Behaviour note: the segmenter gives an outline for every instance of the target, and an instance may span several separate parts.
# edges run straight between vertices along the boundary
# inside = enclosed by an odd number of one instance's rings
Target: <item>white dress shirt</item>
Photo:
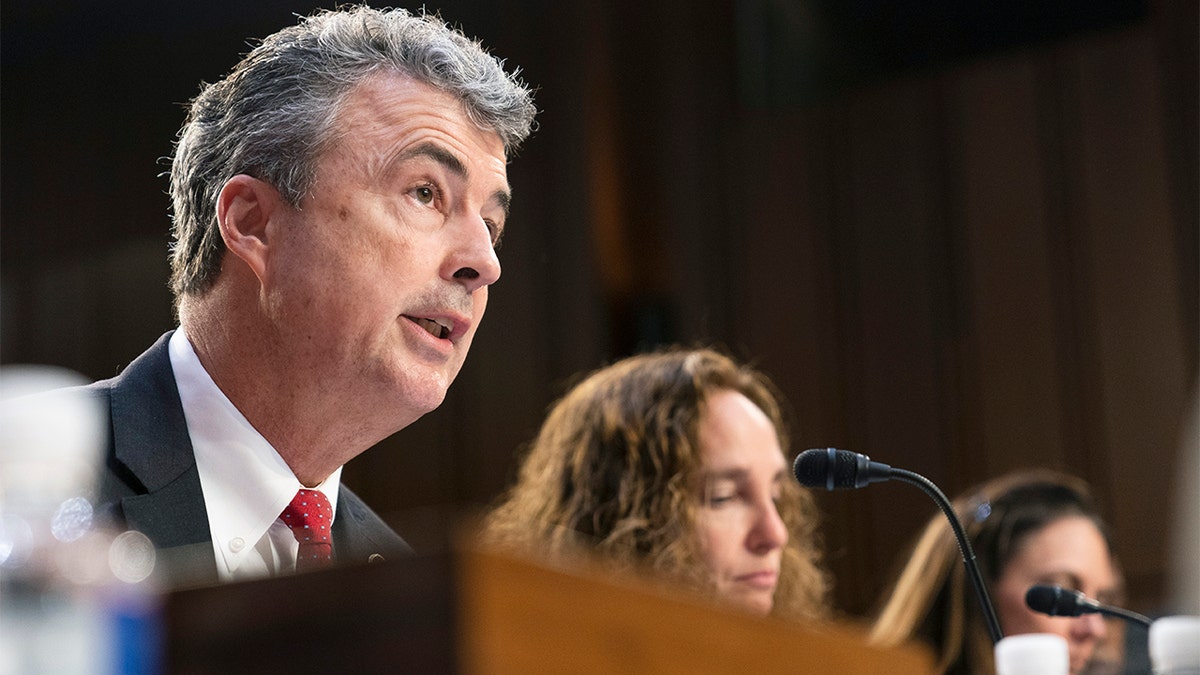
[[[225,581],[269,576],[294,571],[298,544],[291,532],[278,517],[302,486],[284,460],[219,389],[202,365],[181,326],[170,338],[169,355],[194,451],[208,517],[219,578]],[[335,520],[341,470],[340,466],[321,484],[313,488],[325,494],[333,507]]]

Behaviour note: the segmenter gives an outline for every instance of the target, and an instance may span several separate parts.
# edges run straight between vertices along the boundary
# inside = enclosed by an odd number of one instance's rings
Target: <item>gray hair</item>
[[[536,111],[529,88],[519,78],[519,70],[506,74],[500,61],[435,15],[414,15],[402,9],[380,10],[357,6],[317,13],[264,39],[222,81],[204,87],[192,103],[171,159],[170,188],[173,204],[172,289],[178,299],[185,294],[200,294],[212,286],[218,274],[225,249],[216,220],[216,198],[227,181],[240,173],[270,182],[290,205],[297,208],[315,179],[317,162],[323,150],[335,140],[334,122],[349,92],[374,72],[400,72],[459,98],[473,123],[497,133],[509,154],[532,132]]]

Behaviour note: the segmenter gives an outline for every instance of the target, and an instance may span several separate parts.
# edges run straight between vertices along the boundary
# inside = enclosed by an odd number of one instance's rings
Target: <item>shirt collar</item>
[[[231,572],[236,570],[245,556],[253,554],[255,546],[302,486],[281,456],[249,422],[217,386],[200,362],[181,327],[170,339],[169,352],[193,448],[219,567]],[[315,488],[325,494],[336,513],[341,466]],[[237,539],[243,544],[230,546]]]

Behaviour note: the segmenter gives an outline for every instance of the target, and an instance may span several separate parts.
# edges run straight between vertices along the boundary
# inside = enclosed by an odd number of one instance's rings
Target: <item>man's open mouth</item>
[[[412,321],[435,337],[441,339],[445,339],[451,334],[451,327],[443,324],[434,319],[414,317],[407,317]]]

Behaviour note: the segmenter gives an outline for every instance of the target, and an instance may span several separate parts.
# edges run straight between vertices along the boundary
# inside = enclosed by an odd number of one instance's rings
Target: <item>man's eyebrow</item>
[[[511,193],[506,190],[498,190],[492,194],[492,200],[498,204],[502,210],[506,218],[509,214],[511,201]]]
[[[419,157],[426,157],[433,160],[451,172],[464,179],[468,177],[468,171],[466,165],[454,154],[437,144],[426,142],[415,146],[406,150],[398,156],[397,161],[405,161]]]
[[[426,157],[438,163],[457,176],[465,180],[470,176],[467,167],[457,156],[441,146],[434,143],[425,142],[408,149],[399,155],[397,159],[402,162],[419,157]],[[500,206],[506,217],[508,216],[511,202],[511,194],[508,190],[502,189],[492,193],[491,199]]]

